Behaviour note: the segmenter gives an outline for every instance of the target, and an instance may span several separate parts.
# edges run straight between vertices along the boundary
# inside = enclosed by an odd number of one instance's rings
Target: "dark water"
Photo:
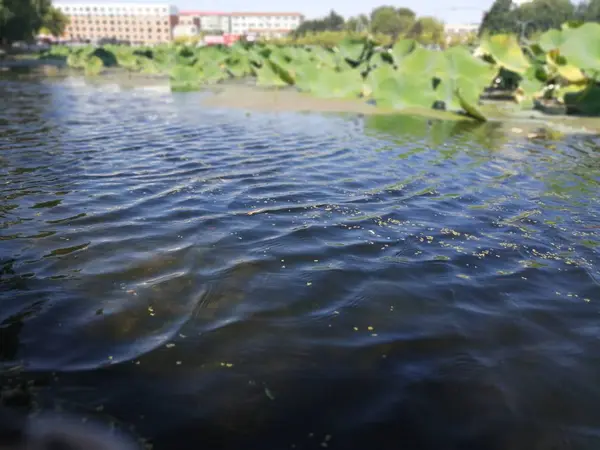
[[[17,78],[4,74],[0,89],[0,384],[13,387],[25,380],[30,394],[20,407],[62,408],[132,429],[159,449],[568,449],[600,449],[600,274],[598,270],[600,235],[600,155],[596,138],[575,136],[552,141],[512,136],[496,125],[433,122],[422,119],[246,112],[202,108],[201,95],[87,85],[76,79]]]

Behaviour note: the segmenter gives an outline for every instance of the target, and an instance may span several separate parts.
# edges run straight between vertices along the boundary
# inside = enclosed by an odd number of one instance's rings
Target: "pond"
[[[420,117],[246,109],[202,104],[207,93],[172,93],[158,81],[135,89],[71,76],[44,77],[3,72],[0,87],[0,386],[28,383],[35,407],[71,411],[130,429],[159,449],[366,449],[597,449],[600,444],[600,271],[600,143],[594,135],[532,136],[508,132],[498,123],[448,122]]]

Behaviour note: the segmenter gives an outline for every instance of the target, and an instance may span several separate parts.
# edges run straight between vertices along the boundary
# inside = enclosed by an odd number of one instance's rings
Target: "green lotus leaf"
[[[484,36],[481,42],[481,47],[484,52],[492,56],[498,64],[506,69],[519,74],[523,73],[529,68],[530,64],[523,52],[515,36],[506,34],[504,35]]]
[[[320,67],[336,68],[340,59],[339,55],[337,56],[326,48],[313,46],[315,47],[309,47],[309,55],[308,59]]]
[[[358,98],[363,86],[363,81],[358,71],[354,70],[338,71],[324,68],[320,69],[312,65],[307,64],[298,69],[296,77],[298,87],[305,92],[309,92],[313,95],[319,98]]]
[[[257,85],[265,87],[282,87],[288,85],[273,68],[272,64],[264,64],[260,67],[255,69],[257,80]]]
[[[103,60],[97,56],[93,55],[86,59],[84,67],[85,75],[92,76],[100,74],[104,68]]]
[[[478,107],[476,103],[473,98],[469,98],[467,94],[460,89],[456,89],[456,95],[458,98],[461,106],[469,116],[473,117],[479,121],[483,122],[487,121],[485,116]]]
[[[600,88],[594,82],[586,87],[581,89],[578,91],[570,90],[562,93],[564,102],[567,106],[568,109],[575,113],[584,115],[595,116],[600,115]]]
[[[289,85],[295,84],[295,73],[293,69],[291,64],[287,61],[285,57],[279,54],[275,53],[271,55],[270,59],[266,60],[267,63],[274,72],[280,77],[282,81]]]
[[[593,72],[600,72],[600,24],[596,23],[585,23],[584,25],[570,30],[566,39],[559,48],[560,55],[566,58],[567,62],[571,65],[583,70]]]
[[[251,75],[255,72],[254,71],[248,55],[241,52],[235,52],[226,62],[226,69],[233,77],[240,78]]]
[[[585,82],[587,78],[581,70],[573,65],[569,64],[564,56],[560,55],[558,50],[553,50],[546,54],[547,67],[551,70],[559,74],[563,78],[571,83],[579,84]]]
[[[539,39],[538,44],[544,52],[550,52],[551,50],[558,49],[563,43],[565,39],[565,34],[560,30],[555,29],[551,29],[542,34]]]
[[[459,98],[456,94],[457,89],[462,92],[463,101],[467,101],[475,107],[479,103],[479,98],[484,89],[490,85],[496,73],[496,68],[490,64],[483,61],[473,56],[466,48],[460,46],[456,46],[449,49],[443,53],[445,58],[439,61],[436,76],[440,81],[436,88],[437,100],[444,102],[447,110],[458,110],[462,108],[461,102]]]
[[[367,49],[367,43],[365,39],[358,39],[346,38],[336,46],[339,52],[345,59],[349,60],[358,65],[364,56]]]
[[[210,84],[217,83],[227,78],[228,76],[224,69],[225,66],[216,62],[206,62],[201,66],[201,70],[200,75],[203,82]]]
[[[79,69],[83,69],[85,66],[85,59],[82,57],[80,53],[71,53],[67,58],[67,65],[72,68]]]
[[[404,57],[398,66],[398,71],[410,75],[417,75],[422,78],[430,78],[438,76],[441,72],[443,73],[446,64],[445,59],[444,52],[429,50],[422,47],[416,47],[411,53]]]
[[[399,67],[401,64],[403,59],[417,48],[417,45],[415,41],[411,39],[403,39],[397,41],[392,47],[390,52],[394,63]]]
[[[415,107],[431,108],[434,104],[436,100],[436,94],[433,88],[431,77],[424,76],[420,73],[413,73],[396,71],[389,66],[382,66],[370,73],[368,82],[372,91],[371,95],[376,102],[378,106],[400,109]]]
[[[173,91],[192,91],[199,90],[202,85],[202,80],[201,73],[197,67],[192,67],[181,65],[177,65],[170,71],[171,89]]]

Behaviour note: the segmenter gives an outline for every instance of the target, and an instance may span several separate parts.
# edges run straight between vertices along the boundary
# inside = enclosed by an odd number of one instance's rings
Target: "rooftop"
[[[180,11],[180,15],[187,16],[292,16],[301,17],[304,15],[298,12],[231,12],[209,11]]]

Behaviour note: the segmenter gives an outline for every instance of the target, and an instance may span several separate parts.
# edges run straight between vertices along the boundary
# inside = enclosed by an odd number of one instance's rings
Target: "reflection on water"
[[[597,349],[599,302],[598,246],[600,241],[598,139],[586,135],[530,139],[506,132],[502,125],[402,117],[247,112],[200,106],[203,94],[172,94],[159,89],[120,89],[117,85],[89,84],[73,79],[4,76],[0,81],[0,279],[0,365],[3,386],[27,385],[31,393],[19,408],[56,408],[130,426],[160,449],[224,448],[463,449],[596,449],[600,443],[600,362]]]

